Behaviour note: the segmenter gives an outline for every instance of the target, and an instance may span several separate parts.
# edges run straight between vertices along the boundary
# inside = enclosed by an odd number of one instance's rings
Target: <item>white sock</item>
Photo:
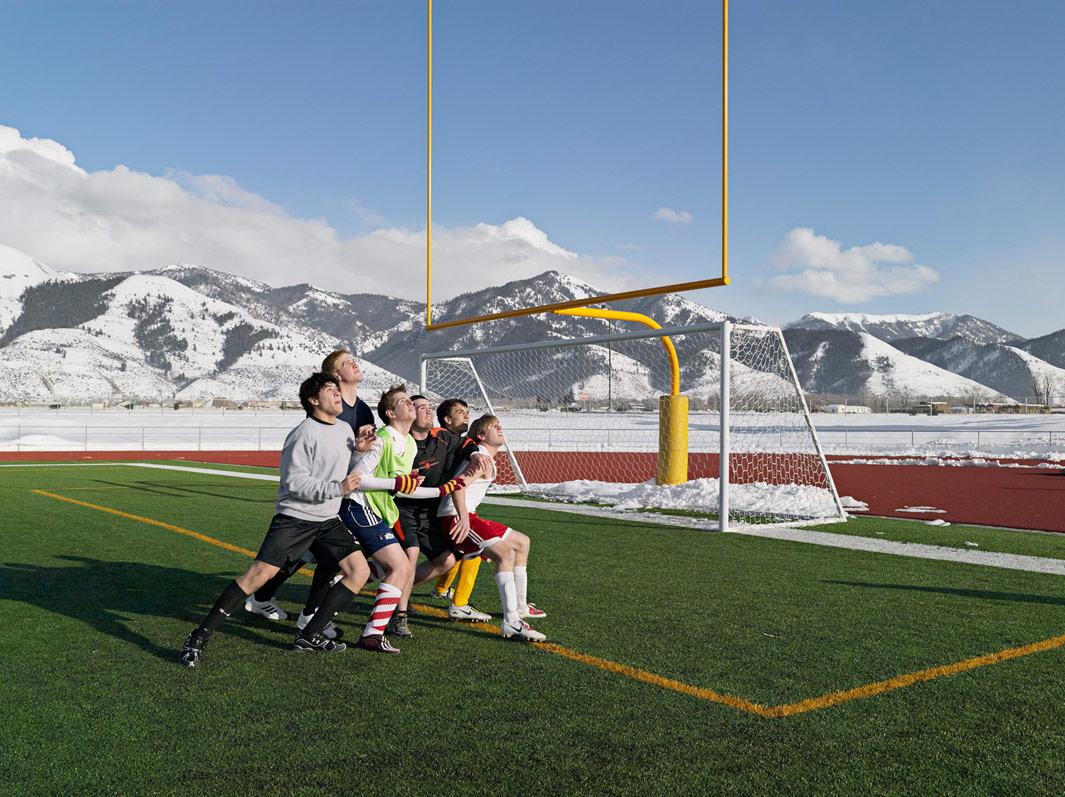
[[[515,576],[513,572],[496,572],[495,577],[503,608],[504,619],[508,624],[515,625],[520,624],[521,620],[518,608],[515,585]]]
[[[516,596],[518,609],[520,613],[527,613],[528,609],[527,596],[527,584],[528,582],[526,566],[515,566],[514,571],[514,579]]]

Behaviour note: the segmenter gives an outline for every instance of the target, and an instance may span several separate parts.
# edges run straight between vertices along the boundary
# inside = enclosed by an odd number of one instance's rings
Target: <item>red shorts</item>
[[[480,555],[484,549],[489,547],[506,538],[511,529],[505,525],[489,520],[481,518],[475,513],[469,512],[470,532],[463,542],[455,546],[464,558],[472,558]],[[457,517],[451,516],[442,516],[440,520],[442,532],[449,535],[458,521]]]

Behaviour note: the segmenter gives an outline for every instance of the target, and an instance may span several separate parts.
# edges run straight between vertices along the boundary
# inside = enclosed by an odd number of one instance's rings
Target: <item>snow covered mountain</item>
[[[1059,368],[1065,368],[1065,328],[1055,332],[1017,344],[1022,349]]]
[[[895,341],[894,345],[904,352],[997,390],[1019,401],[1031,400],[1048,395],[1065,397],[1065,369],[1057,367],[1020,348],[1001,344],[979,344],[960,337],[944,341],[932,338],[914,338]]]
[[[826,313],[814,312],[785,325],[784,329],[826,330],[831,329],[868,333],[886,342],[915,337],[946,339],[960,337],[978,344],[1003,343],[1019,340],[1019,336],[980,318],[969,315],[958,315],[946,313],[933,313],[914,315],[876,315],[856,313]]]
[[[631,323],[551,314],[521,317],[425,333],[423,304],[376,294],[344,294],[305,284],[275,287],[196,265],[176,265],[145,272],[59,274],[14,249],[0,246],[0,401],[63,401],[143,399],[293,399],[299,382],[334,348],[349,348],[361,358],[369,395],[398,381],[418,382],[420,354],[613,333],[640,328]],[[1014,341],[1010,333],[972,316],[877,316],[812,314],[788,326],[787,336],[800,380],[808,391],[852,396],[957,397],[1032,396],[1036,385],[1065,394],[1065,330],[1031,341]],[[559,400],[566,395],[630,402],[651,399],[670,388],[670,372],[658,338],[608,346],[529,352],[509,360],[493,378],[516,398]],[[602,293],[593,286],[559,272],[549,272],[434,304],[434,320],[508,311],[533,304],[586,299]],[[676,336],[683,390],[698,398],[714,399],[717,389],[716,334]],[[728,317],[677,294],[619,302],[614,307],[647,314],[666,327],[716,323]],[[735,370],[734,385],[745,380],[762,392],[781,390],[780,379],[752,360],[753,368]]]
[[[33,259],[16,249],[0,244],[0,334],[21,314],[22,308],[21,295],[28,288],[48,280],[63,280],[71,278],[71,275],[59,273]]]
[[[844,330],[809,330],[792,328],[784,332],[800,382],[808,392],[896,400],[901,403],[912,403],[918,400],[948,398],[988,400],[1002,400],[1001,392],[905,353],[869,333]]]

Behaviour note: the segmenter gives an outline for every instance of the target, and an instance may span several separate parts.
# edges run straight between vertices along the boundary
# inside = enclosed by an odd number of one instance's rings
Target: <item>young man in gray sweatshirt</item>
[[[349,424],[336,422],[343,407],[338,379],[330,374],[316,373],[300,384],[300,401],[308,416],[287,437],[282,450],[277,510],[254,562],[245,573],[228,585],[199,626],[186,639],[180,661],[189,668],[198,665],[212,632],[250,596],[288,563],[300,558],[314,542],[328,550],[339,564],[343,577],[329,590],[311,621],[296,636],[294,647],[297,651],[338,652],[345,650],[344,643],[328,639],[321,631],[364,585],[370,572],[359,544],[337,517],[342,497],[359,488],[361,476],[349,472],[353,452],[369,450],[375,437],[357,438]]]

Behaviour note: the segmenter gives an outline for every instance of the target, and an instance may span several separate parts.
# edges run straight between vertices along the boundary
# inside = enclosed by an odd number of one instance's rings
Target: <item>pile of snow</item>
[[[658,485],[653,480],[642,483],[618,483],[584,480],[530,485],[526,492],[533,495],[573,503],[592,503],[609,506],[617,510],[676,509],[715,513],[719,507],[719,479],[701,478],[677,485]],[[835,504],[829,490],[805,485],[775,485],[760,482],[731,485],[730,512],[773,516],[781,518],[829,518],[836,514]]]

